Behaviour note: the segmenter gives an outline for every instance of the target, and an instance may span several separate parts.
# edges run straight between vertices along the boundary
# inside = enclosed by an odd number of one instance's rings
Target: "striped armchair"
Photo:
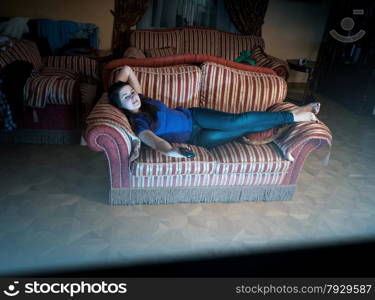
[[[111,185],[109,203],[130,205],[137,204],[163,204],[189,202],[277,201],[291,199],[296,186],[298,175],[309,153],[331,143],[330,130],[322,123],[310,123],[292,126],[287,134],[279,137],[274,143],[255,146],[234,142],[211,149],[189,145],[197,156],[193,159],[179,159],[164,156],[141,143],[130,126],[124,114],[108,102],[107,94],[105,92],[87,119],[86,139],[91,150],[105,152],[107,159]],[[217,57],[194,55],[180,55],[174,65],[159,61],[160,66],[132,66],[146,96],[164,101],[169,107],[184,106],[202,106],[230,112],[277,110],[290,110],[294,105],[283,102],[287,87],[285,80],[278,76],[270,69],[231,63],[223,59],[218,61]],[[105,88],[112,82],[120,68],[129,60],[124,59],[113,61],[106,65],[104,72]]]
[[[150,52],[159,53],[169,53],[172,48],[176,54],[201,54],[221,57],[227,60],[232,61],[239,57],[242,50],[251,50],[259,46],[264,51],[265,45],[263,38],[256,36],[249,36],[221,31],[206,27],[175,27],[177,28],[159,29],[135,30],[130,33],[130,46],[138,49],[144,53]],[[276,74],[286,79],[289,75],[289,70],[287,62],[264,53],[266,60],[260,60],[257,66],[270,68],[276,72]],[[154,51],[158,49],[168,50],[170,51]]]
[[[0,132],[0,141],[12,142],[43,143],[78,143],[80,139],[80,132],[82,124],[82,114],[90,108],[96,95],[96,88],[99,81],[98,65],[96,61],[82,56],[54,56],[42,58],[36,44],[29,40],[13,40],[13,45],[5,51],[0,52],[0,71],[14,62],[23,61],[32,65],[32,71],[23,86],[23,98],[24,112],[15,121],[17,129],[10,133]]]

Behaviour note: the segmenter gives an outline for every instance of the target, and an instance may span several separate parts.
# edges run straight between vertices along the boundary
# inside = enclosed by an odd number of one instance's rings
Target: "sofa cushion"
[[[143,92],[146,97],[163,101],[168,107],[172,108],[180,106],[187,108],[195,106],[199,106],[199,100],[201,80],[201,70],[195,66],[183,66],[173,66],[156,68],[144,67],[132,67],[141,85]],[[112,84],[121,68],[117,68],[111,73],[110,80],[110,84]]]
[[[205,62],[202,67],[202,86],[200,106],[232,113],[236,113],[248,111],[264,111],[270,106],[281,101],[286,97],[287,85],[283,79],[275,75],[243,71],[210,62]]]
[[[96,84],[99,80],[99,70],[97,61],[83,56],[49,56],[44,59],[45,65],[49,67],[68,69],[72,70],[79,73],[84,82]]]
[[[233,61],[238,57],[243,50],[250,50],[258,46],[264,49],[264,41],[261,37],[246,35],[242,35],[231,33],[221,32],[221,41],[219,45],[220,47],[220,55],[224,58],[228,60]]]
[[[256,62],[254,63],[258,66],[268,67],[271,63],[271,59],[269,59],[267,55],[266,55],[261,47],[257,46],[251,50],[251,58]]]
[[[142,146],[139,158],[131,164],[131,173],[136,176],[166,175],[202,174],[212,174],[215,166],[215,163],[209,151],[202,147],[192,145],[180,144],[173,144],[176,146],[188,147],[195,153],[195,157],[192,159],[185,159],[169,157],[162,154],[146,146]]]
[[[213,148],[210,151],[216,163],[215,174],[242,173],[257,173],[272,174],[287,173],[291,162],[284,160],[284,159],[282,154],[276,145],[271,144],[253,146],[235,142],[233,142]]]
[[[160,48],[167,47],[173,47],[177,49],[177,53],[181,53],[181,44],[182,34],[181,30],[176,30],[172,31],[168,30],[136,30],[131,33],[130,38],[130,46],[132,46],[142,50],[144,53],[146,49]]]
[[[215,30],[199,29],[185,28],[183,31],[183,42],[182,53],[198,54],[202,54],[216,56],[221,56],[220,49],[220,33]]]
[[[68,105],[73,104],[75,99],[80,99],[79,90],[79,81],[73,79],[56,76],[35,76],[28,79],[24,87],[24,100],[26,105],[32,107],[44,108],[46,104],[61,104]]]
[[[13,46],[9,48],[5,51],[0,51],[0,69],[6,65],[11,63],[14,61],[19,60],[26,61],[32,63],[35,70],[39,70],[42,66],[42,60],[38,49],[35,43],[31,41],[27,40],[15,40]]]
[[[146,49],[145,51],[146,57],[157,57],[172,56],[177,54],[177,52],[176,48],[172,47],[162,47],[164,48],[160,48]]]

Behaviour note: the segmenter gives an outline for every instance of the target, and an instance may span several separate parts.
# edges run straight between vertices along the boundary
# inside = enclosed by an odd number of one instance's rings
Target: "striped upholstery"
[[[298,154],[299,149],[306,143],[310,140],[315,139],[322,140],[327,142],[329,146],[331,146],[332,140],[332,135],[329,129],[325,124],[321,122],[317,123],[311,122],[303,122],[301,123],[295,123],[291,125],[285,134],[273,141],[279,148],[282,152],[285,159],[295,158]]]
[[[112,105],[107,103],[106,94],[104,94],[97,104],[86,119],[87,126],[86,131],[87,132],[94,126],[108,126],[114,129],[120,133],[120,135],[124,137],[124,140],[128,148],[128,153],[130,153],[129,160],[130,162],[138,158],[140,149],[141,143],[139,139],[135,134],[132,129],[127,118],[120,110],[116,108]]]
[[[6,65],[12,63],[13,61],[20,60],[26,61],[32,63],[35,70],[39,70],[42,66],[42,60],[38,49],[35,43],[31,41],[27,40],[14,40],[14,45],[10,48],[5,51],[0,51],[0,69]]]
[[[193,174],[169,176],[165,176],[161,175],[157,176],[130,176],[130,187],[137,188],[141,188],[156,187],[160,188],[169,187],[202,187],[206,186],[210,187],[229,186],[250,186],[254,185],[258,186],[263,185],[280,185],[282,182],[285,176],[284,174],[258,173],[254,174],[240,173],[233,173],[229,174]]]
[[[75,80],[79,79],[79,73],[73,70],[67,69],[58,68],[54,67],[43,67],[40,72],[40,75],[43,76],[55,76],[59,77],[72,79]]]
[[[221,56],[228,60],[233,61],[239,56],[241,51],[246,50],[250,50],[258,46],[264,49],[264,41],[261,37],[253,36],[246,36],[233,33],[221,33],[221,43],[220,41],[221,50],[219,51]]]
[[[160,48],[146,49],[145,51],[146,57],[156,57],[171,56],[177,54],[177,52],[176,48],[172,47],[163,47],[165,48]]]
[[[252,146],[235,142],[232,142],[221,146],[213,148],[210,151],[214,158],[217,164],[216,163],[215,174],[242,173],[255,173],[274,174],[287,173],[291,162],[284,160],[282,155],[276,146],[272,144]]]
[[[171,66],[167,67],[156,68],[140,67],[132,67],[140,83],[145,96],[154,99],[162,100],[168,107],[173,107],[182,106],[188,108],[188,107],[199,106],[199,100],[201,80],[201,70],[195,66]],[[110,77],[110,84],[112,84],[121,68],[117,68],[112,73]]]
[[[273,141],[279,148],[283,154],[285,159],[295,158],[296,155],[301,146],[311,139],[317,139],[326,141],[330,147],[332,143],[332,136],[331,132],[327,126],[323,123],[319,121],[318,123],[310,122],[297,123],[291,124],[286,132],[280,137]],[[289,111],[293,109],[299,107],[289,102],[281,102],[283,103],[278,103],[270,107],[267,111]]]
[[[136,176],[182,175],[185,174],[212,174],[215,166],[212,156],[205,148],[192,145],[188,146],[196,155],[194,159],[185,159],[168,157],[157,152],[146,146],[142,147],[140,155],[138,159],[132,163],[131,169],[131,173]],[[188,145],[182,144],[175,144],[173,145],[185,147]]]
[[[73,79],[68,78],[64,78],[57,76],[37,76],[35,77],[29,77],[26,82],[24,88],[24,100],[27,106],[39,108],[43,108],[47,104],[63,104],[68,105],[73,104],[74,97],[77,91],[79,82]]]
[[[214,30],[198,29],[188,29],[183,29],[183,46],[182,53],[203,54],[215,56],[221,56],[220,47],[220,33]]]
[[[283,100],[286,96],[287,86],[285,80],[277,76],[259,73],[237,70],[233,68],[223,66],[215,63],[208,62],[203,64],[202,69],[202,86],[200,106],[223,111],[235,113],[249,111],[264,111],[270,106]]]
[[[143,52],[147,49],[159,48],[168,47],[173,47],[177,49],[177,53],[181,53],[181,43],[182,35],[181,30],[172,30],[174,31],[166,30],[136,30],[131,33],[130,38],[130,46],[132,46],[142,50]]]
[[[93,59],[87,57],[81,56],[47,56],[44,60],[46,66],[49,67],[68,69],[78,72],[86,81],[94,83],[95,81],[99,80],[99,74],[98,63]]]
[[[258,46],[252,49],[251,50],[251,57],[255,62],[257,66],[269,67],[270,63],[271,65],[271,61],[268,57],[264,52],[262,48]]]

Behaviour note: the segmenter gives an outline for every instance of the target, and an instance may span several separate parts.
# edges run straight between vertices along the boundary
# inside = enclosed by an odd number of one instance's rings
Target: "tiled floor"
[[[300,176],[297,191],[293,200],[288,202],[211,204],[191,204],[148,206],[120,206],[112,207],[105,204],[109,187],[105,157],[103,153],[95,153],[82,146],[34,145],[0,145],[0,275],[18,273],[22,271],[85,266],[96,264],[126,263],[131,264],[153,260],[159,261],[195,256],[211,257],[226,253],[252,253],[266,249],[323,243],[335,243],[375,236],[375,117],[358,117],[339,105],[321,97],[322,109],[320,117],[332,129],[334,140],[330,163],[326,168],[322,164],[323,154],[312,154],[306,163]]]

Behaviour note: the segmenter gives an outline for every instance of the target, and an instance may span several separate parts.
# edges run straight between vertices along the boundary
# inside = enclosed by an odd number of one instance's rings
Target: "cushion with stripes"
[[[182,31],[180,30],[136,30],[131,33],[130,38],[130,46],[135,47],[144,51],[147,49],[161,48],[166,47],[172,47],[176,48],[177,53],[181,53],[181,49]]]
[[[162,175],[173,175],[196,174],[212,174],[215,167],[215,163],[212,156],[208,150],[202,147],[192,145],[180,144],[176,144],[172,144],[177,147],[189,147],[194,152],[195,156],[193,159],[175,158],[166,156],[146,146],[142,146],[139,158],[132,163],[131,168],[132,175],[139,176]]]
[[[216,56],[221,56],[220,49],[220,34],[217,30],[197,29],[185,28],[183,31],[183,53],[198,54],[202,54]]]
[[[5,51],[0,51],[0,69],[6,65],[18,60],[26,61],[32,63],[35,70],[39,70],[43,65],[41,57],[38,49],[36,44],[29,40],[14,40],[13,46],[9,48]]]
[[[221,32],[221,37],[220,50],[221,56],[228,60],[233,61],[238,57],[239,57],[241,52],[245,50],[250,50],[258,46],[264,49],[264,40],[260,37],[248,35],[241,35],[234,33],[229,33]]]
[[[200,68],[196,66],[173,66],[156,68],[144,67],[132,67],[132,68],[140,83],[143,93],[147,97],[163,101],[168,107],[173,108],[180,106],[187,108],[195,106],[199,106],[199,100],[201,80],[202,76]],[[121,68],[118,68],[113,70],[110,77],[110,84],[112,84]]]
[[[174,47],[163,47],[165,48],[160,48],[146,49],[145,52],[146,57],[156,57],[171,56],[175,55],[177,52],[176,48]]]
[[[286,96],[287,86],[286,81],[275,75],[238,70],[233,68],[210,62],[205,62],[202,67],[202,89],[201,93],[200,106],[208,108],[215,109],[227,112],[236,113],[250,111],[264,111],[270,106],[283,100]]]
[[[40,75],[43,76],[57,76],[63,78],[70,78],[68,79],[78,80],[79,78],[79,73],[76,71],[69,69],[58,68],[52,67],[43,67],[40,72]]]
[[[31,77],[26,81],[24,88],[24,100],[27,106],[41,108],[45,107],[46,104],[60,104],[69,105],[73,104],[74,100],[80,98],[79,91],[79,82],[76,80],[68,78],[64,78],[57,76],[37,76]]]
[[[265,174],[286,173],[290,165],[290,161],[285,161],[282,154],[276,145],[272,144],[253,146],[235,142],[232,142],[227,144],[213,148],[209,151],[213,156],[216,163],[215,173],[221,174],[234,173],[263,173]]]
[[[253,59],[254,60],[256,65],[258,66],[269,67],[272,62],[270,58],[265,54],[262,48],[258,46],[258,47],[253,48],[251,51],[251,59]]]
[[[81,56],[49,56],[44,59],[45,65],[49,67],[68,69],[78,72],[81,76],[83,80],[89,83],[95,83],[99,80],[99,76],[98,63],[93,59],[87,57]]]

